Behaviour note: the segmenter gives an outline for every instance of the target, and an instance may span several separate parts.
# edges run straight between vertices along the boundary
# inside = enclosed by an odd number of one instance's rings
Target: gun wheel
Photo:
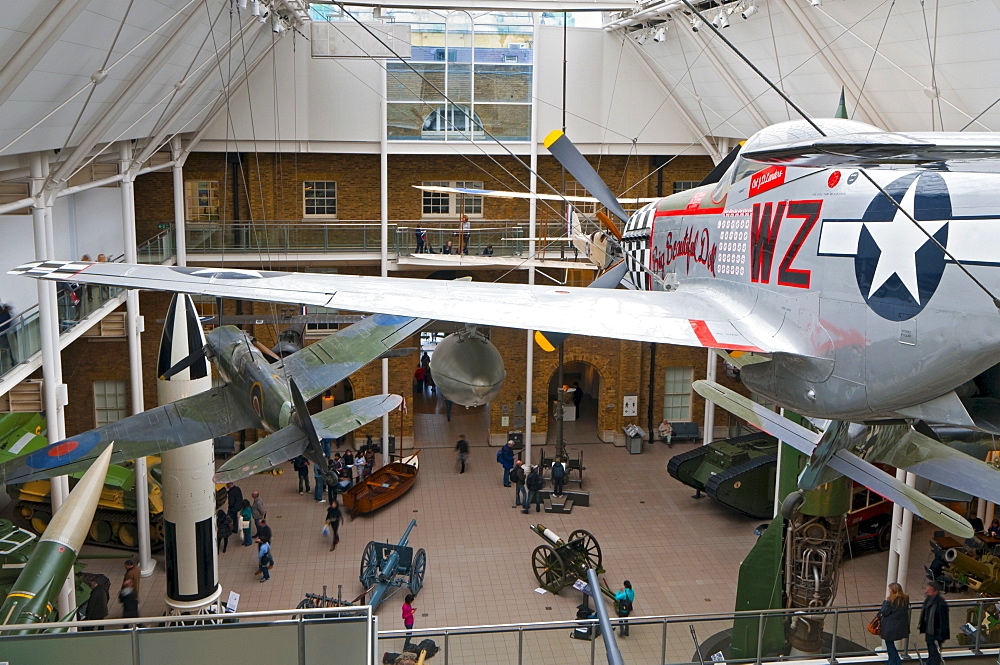
[[[426,569],[426,552],[422,547],[416,553],[410,575],[408,587],[413,595],[417,596],[422,588]]]
[[[565,586],[566,566],[558,552],[552,547],[543,544],[536,547],[532,555],[533,569],[540,587],[557,595]]]
[[[372,586],[375,582],[379,573],[378,566],[378,549],[377,545],[374,541],[370,541],[363,552],[361,560],[359,580],[366,589]]]
[[[602,552],[599,544],[594,536],[589,531],[582,530],[576,530],[571,533],[567,542],[571,543],[579,539],[582,553],[586,556],[588,567],[592,568],[600,572],[604,572],[602,566]]]

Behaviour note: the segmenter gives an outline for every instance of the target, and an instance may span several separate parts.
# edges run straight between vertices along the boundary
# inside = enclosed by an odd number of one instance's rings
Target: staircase
[[[551,489],[544,489],[540,491],[544,506],[545,513],[566,514],[570,514],[574,506],[581,506],[585,507],[589,506],[589,493],[581,491],[564,490],[562,495],[557,497],[552,495]]]

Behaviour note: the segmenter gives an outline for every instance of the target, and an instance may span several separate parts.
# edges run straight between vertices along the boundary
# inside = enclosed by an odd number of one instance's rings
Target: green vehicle
[[[86,543],[138,551],[138,535],[135,493],[135,474],[132,461],[121,465],[110,465],[94,520],[91,525]],[[45,435],[45,422],[39,413],[10,413],[0,415],[0,463],[45,447],[49,443]],[[52,515],[49,480],[40,480],[8,485],[7,490],[19,513],[37,533],[43,534]],[[157,477],[159,472],[158,459],[150,459],[150,473],[148,478],[151,545],[154,549],[163,544],[163,504],[161,486]],[[82,471],[70,475],[72,486],[83,475]]]
[[[773,518],[774,487],[777,462],[778,440],[766,434],[758,432],[733,438],[715,441],[707,445],[694,448],[671,458],[668,464],[668,473],[676,479],[700,492],[704,492],[724,505],[745,515],[756,518]]]

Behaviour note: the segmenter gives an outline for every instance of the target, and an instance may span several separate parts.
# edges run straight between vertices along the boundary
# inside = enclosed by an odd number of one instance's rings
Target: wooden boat
[[[418,470],[417,456],[420,450],[399,461],[391,462],[374,471],[367,479],[359,482],[344,492],[341,499],[342,504],[353,516],[369,513],[395,500],[407,492],[415,482]]]

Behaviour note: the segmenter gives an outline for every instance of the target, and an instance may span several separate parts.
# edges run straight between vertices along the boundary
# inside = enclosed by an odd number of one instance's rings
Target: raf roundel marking
[[[841,173],[839,171],[835,171],[830,174],[828,181],[828,188],[835,188],[840,181],[841,177]]]
[[[50,447],[47,453],[49,457],[60,457],[71,452],[79,446],[78,441],[72,440],[56,444]]]
[[[258,382],[254,382],[250,388],[250,397],[252,406],[258,417],[263,418],[263,392],[261,384]]]

